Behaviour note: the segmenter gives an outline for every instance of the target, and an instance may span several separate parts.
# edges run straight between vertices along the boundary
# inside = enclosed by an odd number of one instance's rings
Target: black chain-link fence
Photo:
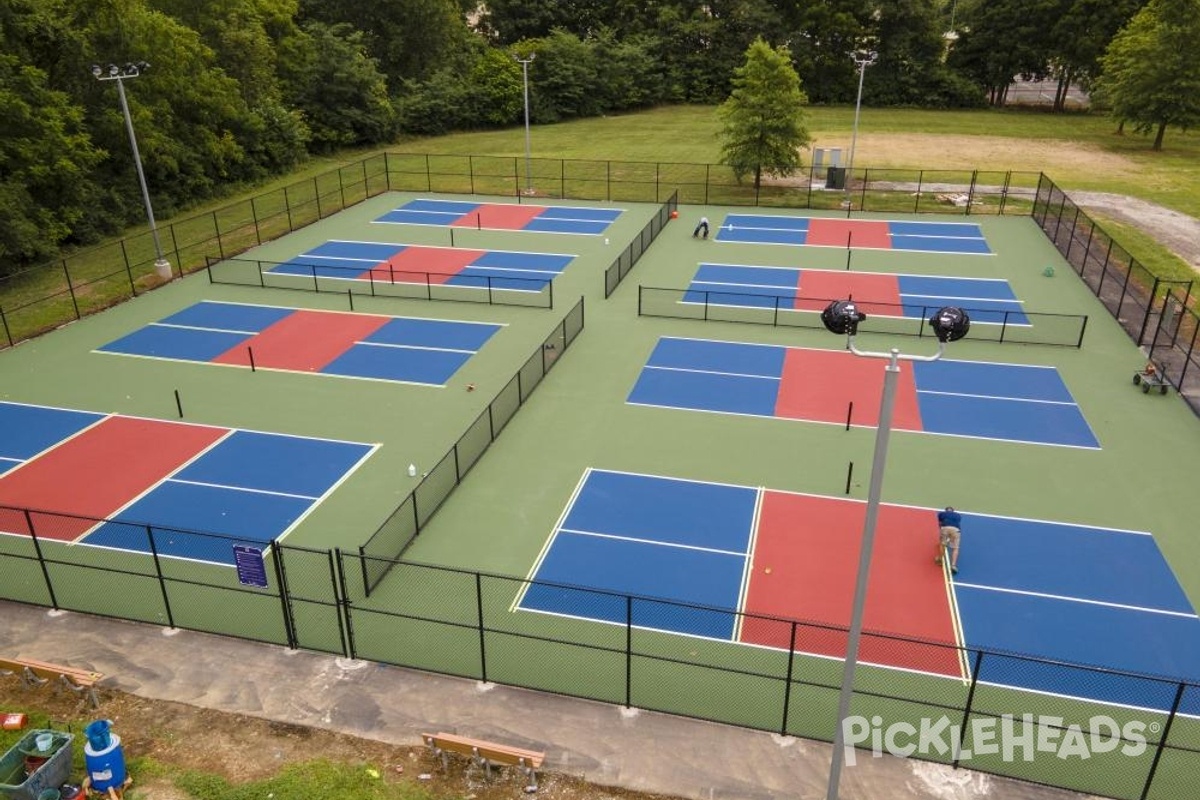
[[[609,297],[672,218],[677,215],[678,201],[678,190],[671,195],[654,216],[605,272],[605,298]]]
[[[578,301],[460,438],[446,455],[422,477],[421,481],[371,537],[359,549],[362,580],[367,597],[387,574],[393,564],[389,559],[399,558],[495,439],[584,327],[584,298],[580,297]]]
[[[236,540],[194,532],[128,526],[128,543],[150,553],[100,548],[64,539],[92,520],[6,508],[0,510],[6,531],[19,526],[25,535],[0,539],[0,597],[27,603],[233,636],[819,740],[833,741],[848,631],[840,627],[343,552],[273,544],[263,554],[267,586],[241,586],[232,567],[159,554],[186,535],[215,554],[229,549]],[[1174,680],[867,631],[862,635],[850,714],[844,721],[845,739],[857,748],[851,759],[887,752],[1114,798],[1165,800],[1189,796],[1200,767],[1200,687]],[[387,575],[368,595],[358,574]]]
[[[1194,281],[1169,279],[1158,276],[1134,257],[1048,178],[1042,175],[1033,209],[1033,217],[1053,244],[1139,347],[1146,347],[1149,356],[1169,384],[1177,389],[1195,413],[1200,416],[1200,355],[1195,348],[1197,329],[1200,325],[1193,299]]]

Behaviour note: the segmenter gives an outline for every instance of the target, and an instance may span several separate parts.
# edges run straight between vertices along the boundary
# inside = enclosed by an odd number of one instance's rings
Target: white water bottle
[[[417,470],[414,464],[410,464],[408,468],[408,475],[411,477],[415,477],[417,473]]]

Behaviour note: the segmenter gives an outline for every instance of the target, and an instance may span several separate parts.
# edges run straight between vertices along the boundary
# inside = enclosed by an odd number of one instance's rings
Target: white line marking
[[[560,528],[559,532],[611,540],[653,545],[702,552],[745,558],[747,553],[716,548],[672,542],[661,540],[598,532],[567,528]]]
[[[1197,614],[1190,612],[1183,612],[1104,601],[1003,587],[960,582],[959,586],[966,588],[1027,596],[1107,607],[1146,613],[1157,614],[1193,619],[1198,619]]]

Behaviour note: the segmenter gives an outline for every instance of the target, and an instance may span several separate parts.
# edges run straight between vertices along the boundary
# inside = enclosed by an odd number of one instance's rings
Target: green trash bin
[[[65,732],[41,729],[34,729],[27,734],[0,759],[0,795],[11,800],[36,800],[45,789],[56,789],[68,781],[72,764],[73,735]],[[27,765],[36,765],[32,772],[27,772]],[[39,739],[48,747],[39,747]]]
[[[826,189],[843,190],[846,188],[846,168],[830,166],[827,171]]]

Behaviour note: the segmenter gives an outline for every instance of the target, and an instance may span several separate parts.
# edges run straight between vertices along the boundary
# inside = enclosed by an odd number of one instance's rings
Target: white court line
[[[563,532],[583,536],[642,544],[655,545],[686,550],[732,556],[742,558],[747,556],[747,552],[733,551],[717,548],[686,544],[654,539],[647,539],[638,537],[567,528],[560,528],[558,532]]]
[[[167,478],[160,484],[173,483],[211,488],[228,491],[283,497],[312,501],[316,501],[319,497],[271,490],[257,489],[253,488],[174,478]]]
[[[459,251],[464,250],[479,250],[486,253],[509,253],[521,255],[543,255],[574,259],[578,257],[578,254],[568,254],[521,250],[507,250],[491,248],[479,248],[451,247],[447,245],[385,242],[347,240],[329,240],[329,243],[353,245],[357,244],[378,245],[398,248],[396,254],[410,248]],[[311,255],[316,257],[339,258],[349,258],[340,256],[325,256],[309,252],[302,255]]]
[[[1077,597],[1003,587],[960,582],[958,585],[967,588],[1026,596],[1107,607],[1133,611],[1144,613],[1157,614],[1192,619],[1198,619],[1196,613],[1166,610]]]
[[[400,343],[374,342],[359,340],[354,345],[410,350],[417,350],[435,352],[440,352],[459,353],[471,355],[477,354],[479,350],[470,350],[454,348],[444,348],[404,344]]]
[[[1078,404],[1073,401],[1062,401],[1032,398],[1008,397],[1000,395],[984,395],[961,392],[950,392],[946,391],[917,389],[917,394],[925,394],[983,399],[987,399],[1019,402],[1078,407]]]
[[[699,374],[706,374],[777,381],[782,379],[778,376],[772,376],[741,373],[726,372],[722,371],[679,367],[660,366],[648,364],[643,369],[648,369],[676,372]]]
[[[261,330],[243,330],[201,326],[199,325],[182,325],[174,323],[156,322],[152,322],[145,326],[145,328],[157,327],[174,329],[199,331],[211,333],[225,333],[239,335],[247,335],[251,336],[256,335],[262,332]]]

